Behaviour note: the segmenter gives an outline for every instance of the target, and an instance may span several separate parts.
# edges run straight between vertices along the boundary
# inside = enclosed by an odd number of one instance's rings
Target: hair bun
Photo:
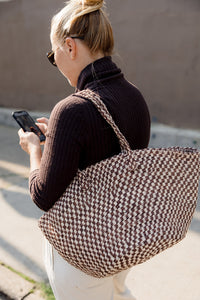
[[[93,6],[98,8],[96,9],[100,9],[103,5],[104,0],[83,0],[79,2],[83,3],[82,4],[82,5],[87,6]]]

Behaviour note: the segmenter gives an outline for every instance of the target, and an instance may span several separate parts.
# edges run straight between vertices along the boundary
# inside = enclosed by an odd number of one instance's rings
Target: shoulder
[[[49,123],[51,126],[51,130],[55,130],[52,128],[55,128],[61,130],[67,130],[71,128],[70,130],[77,130],[81,131],[85,128],[89,128],[87,127],[90,126],[91,120],[91,115],[96,115],[95,112],[95,108],[93,104],[86,98],[79,95],[79,93],[75,93],[58,102],[53,109],[51,114],[50,117]]]
[[[82,98],[75,94],[73,94],[59,101],[55,106],[53,110],[57,111],[61,113],[65,111],[65,112],[69,111],[71,112],[75,110],[80,109],[85,105],[86,105],[86,100]]]
[[[82,115],[86,113],[88,107],[91,107],[91,105],[90,101],[89,101],[83,97],[80,96],[79,93],[75,93],[58,102],[55,106],[52,111],[52,115],[55,117],[59,117],[74,116]]]

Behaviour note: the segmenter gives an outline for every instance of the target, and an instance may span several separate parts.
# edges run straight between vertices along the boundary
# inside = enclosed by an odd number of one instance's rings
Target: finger
[[[46,133],[47,129],[47,125],[43,123],[44,124],[40,123],[36,123],[36,124],[44,134]]]
[[[18,130],[18,133],[19,137],[23,136],[24,132],[25,133],[22,128]]]
[[[19,137],[20,139],[24,139],[32,136],[32,137],[36,136],[36,134],[32,132],[27,132],[29,131],[24,132],[23,129],[20,129],[18,132]]]
[[[48,125],[48,120],[49,122],[48,118],[44,117],[40,117],[42,118],[37,118],[37,121],[40,123],[46,123],[44,124]]]
[[[44,123],[45,119],[45,117],[43,117],[35,119],[38,121],[36,122]]]

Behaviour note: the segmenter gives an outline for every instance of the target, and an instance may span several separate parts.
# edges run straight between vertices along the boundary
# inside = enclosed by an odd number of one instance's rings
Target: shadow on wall
[[[156,117],[160,123],[187,128],[200,128],[199,111],[200,106],[199,101],[200,87],[199,83],[200,71],[200,40],[199,36],[200,18],[200,0],[172,0],[166,1],[152,0],[150,5],[148,0],[126,0],[125,4],[120,0],[107,1],[108,10],[113,27],[117,50],[120,54],[121,58],[119,65],[129,81],[133,82],[142,92],[150,108],[151,115]],[[44,56],[51,48],[49,36],[51,18],[60,8],[64,6],[64,2],[57,0],[17,0],[19,1],[0,2],[0,51],[5,54],[0,57],[0,80],[1,84],[0,97],[0,106],[24,108],[32,110],[50,111],[55,104],[73,91],[59,71],[52,67]],[[12,47],[9,45],[12,40]]]
[[[50,35],[50,25],[52,17],[58,9],[64,6],[64,1],[54,0],[43,0],[45,1],[36,0],[32,1],[28,0],[22,0],[14,1],[0,2],[0,51],[5,54],[3,58],[0,58],[0,82],[2,83],[0,93],[0,106],[5,107],[23,108],[32,110],[43,111],[50,111],[57,102],[67,96],[72,90],[67,83],[65,79],[56,68],[52,68],[46,57],[46,53],[51,50]],[[12,47],[9,45],[12,40]]]

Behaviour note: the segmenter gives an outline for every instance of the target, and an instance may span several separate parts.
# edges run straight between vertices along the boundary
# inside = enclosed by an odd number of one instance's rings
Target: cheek
[[[66,57],[63,57],[65,56],[61,53],[56,53],[55,56],[55,60],[58,68],[62,74],[66,77],[67,75],[67,68],[68,70],[67,66]]]
[[[55,53],[55,60],[58,68],[59,70],[62,74],[68,81],[71,86],[75,87],[76,85],[76,83],[74,79],[74,71],[72,63],[65,53],[63,53],[60,51]]]
[[[58,67],[58,68],[62,67],[62,61],[61,54],[57,51],[54,55],[54,57],[56,64]]]

